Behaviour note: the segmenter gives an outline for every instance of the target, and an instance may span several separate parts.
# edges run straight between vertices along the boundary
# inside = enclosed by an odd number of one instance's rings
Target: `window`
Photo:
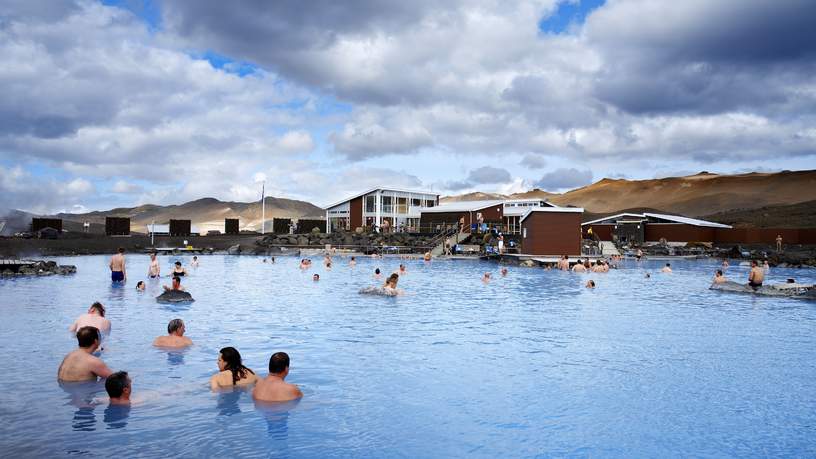
[[[365,201],[366,205],[365,206],[365,211],[368,213],[375,213],[376,211],[376,196],[372,195],[370,196],[366,196]]]
[[[407,214],[408,212],[407,198],[402,197],[398,197],[397,200],[397,213],[403,214]]]
[[[393,211],[393,197],[389,196],[381,196],[381,212],[386,213],[392,213]]]
[[[421,201],[422,203],[422,200],[417,198],[412,198],[411,201],[411,206],[414,207],[420,207],[422,206]]]
[[[435,201],[433,200],[426,200],[425,207],[434,207],[435,203]]]

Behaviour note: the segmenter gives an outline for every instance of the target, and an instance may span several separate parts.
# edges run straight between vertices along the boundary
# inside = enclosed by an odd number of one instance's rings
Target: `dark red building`
[[[559,207],[532,207],[521,217],[521,252],[526,255],[551,256],[558,256],[562,255],[581,256],[581,219],[583,212],[583,208]]]
[[[483,223],[492,226],[501,226],[503,222],[503,201],[497,200],[493,201],[462,201],[445,203],[431,208],[425,208],[421,209],[420,226],[426,231],[433,231],[437,228],[452,227],[458,227],[460,221],[464,218],[464,232],[470,232],[474,224]]]
[[[656,242],[663,240],[670,242],[717,242],[717,230],[731,229],[731,226],[713,222],[681,216],[652,213],[622,213],[583,223],[582,228],[584,236],[588,238],[596,237],[601,240],[608,241],[616,240],[625,243],[641,244],[645,242]]]

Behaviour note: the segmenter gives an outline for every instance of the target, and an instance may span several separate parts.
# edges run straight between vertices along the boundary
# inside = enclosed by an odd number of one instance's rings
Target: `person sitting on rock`
[[[116,405],[130,405],[130,398],[132,390],[132,382],[127,372],[123,371],[119,371],[108,376],[105,382],[105,388],[110,399],[110,403]]]
[[[252,393],[253,399],[260,401],[273,402],[282,402],[297,399],[303,397],[303,393],[296,385],[284,382],[289,373],[290,360],[288,355],[284,352],[277,352],[271,356],[269,363],[269,373],[267,377],[258,381]]]
[[[66,355],[59,367],[58,372],[58,380],[64,382],[95,381],[98,377],[102,378],[106,378],[114,372],[99,358],[92,354],[100,347],[100,334],[97,328],[90,326],[84,326],[79,329],[76,334],[79,348]]]
[[[93,327],[105,334],[109,334],[111,329],[111,322],[105,318],[105,307],[99,302],[95,302],[90,307],[87,312],[78,317],[73,324],[69,327],[69,331],[73,332],[77,332],[80,328],[88,326]]]
[[[170,321],[167,327],[168,335],[157,337],[152,344],[157,347],[180,348],[189,346],[193,344],[192,340],[190,338],[183,336],[186,330],[184,322],[181,319],[177,318]]]
[[[163,287],[165,291],[184,291],[184,287],[181,286],[181,279],[178,275],[173,277],[172,285],[170,286],[164,285]]]
[[[755,290],[761,287],[763,283],[765,274],[758,264],[756,260],[751,260],[751,269],[749,273],[749,280],[748,285]]]

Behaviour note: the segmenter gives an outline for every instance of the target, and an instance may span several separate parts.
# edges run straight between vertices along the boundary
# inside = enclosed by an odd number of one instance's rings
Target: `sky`
[[[538,188],[558,193],[608,177],[638,179],[692,174],[701,171],[735,173],[816,168],[816,11],[813,0],[649,0],[429,1],[347,0],[284,1],[156,0],[0,0],[0,209],[20,209],[38,213],[97,210],[144,204],[177,204],[204,197],[246,202],[259,199],[263,180],[268,195],[325,205],[369,188],[383,186],[433,191],[445,195],[477,191],[508,193]]]

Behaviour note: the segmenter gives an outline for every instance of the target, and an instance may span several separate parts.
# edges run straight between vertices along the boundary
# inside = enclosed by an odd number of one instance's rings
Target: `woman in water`
[[[178,277],[185,276],[187,273],[186,269],[183,268],[181,262],[176,260],[174,268],[171,274],[174,277]]]
[[[226,387],[243,386],[249,385],[255,383],[258,379],[255,373],[250,369],[244,366],[239,352],[234,347],[225,347],[220,350],[217,364],[220,371],[212,377],[210,381],[211,389],[215,390]]]
[[[392,273],[388,278],[383,286],[384,289],[396,290],[397,288],[397,284],[399,279],[399,275],[396,273]]]
[[[160,275],[160,266],[155,253],[150,253],[150,262],[149,266],[148,275],[151,278],[158,278]]]

